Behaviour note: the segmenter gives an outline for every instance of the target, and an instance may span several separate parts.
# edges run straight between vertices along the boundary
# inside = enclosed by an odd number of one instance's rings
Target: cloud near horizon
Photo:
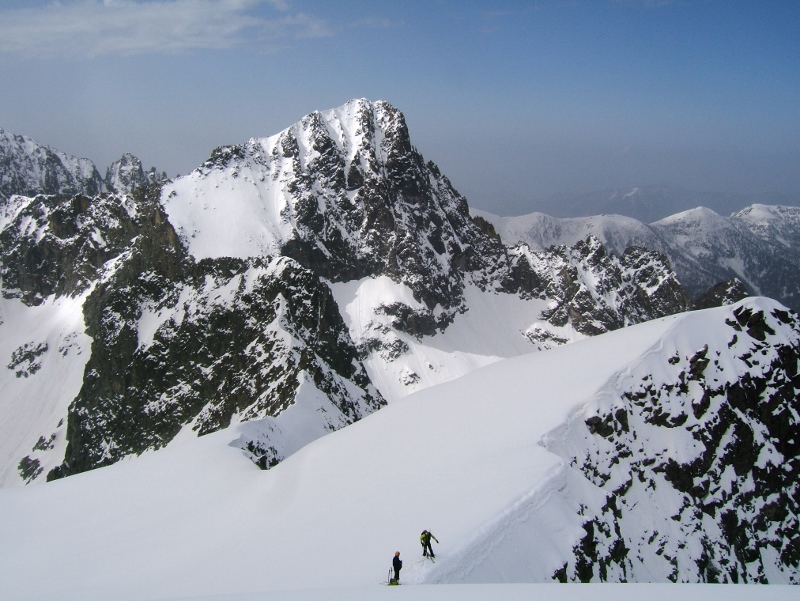
[[[292,13],[286,0],[160,0],[145,2],[134,0],[73,0],[52,3],[34,8],[0,10],[0,57],[49,59],[62,57],[89,58],[112,55],[173,54],[202,49],[228,49],[251,43],[269,44],[285,38],[316,37],[331,35],[324,21],[303,13]],[[265,5],[273,14],[268,18],[263,15]]]

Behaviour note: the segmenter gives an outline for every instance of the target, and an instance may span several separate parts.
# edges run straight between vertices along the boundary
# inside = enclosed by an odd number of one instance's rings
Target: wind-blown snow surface
[[[571,586],[547,584],[482,584],[440,586],[434,585],[407,587],[368,587],[339,589],[286,591],[192,597],[191,601],[262,601],[266,599],[288,601],[372,601],[381,599],[424,601],[529,601],[533,599],[545,599],[549,601],[642,601],[672,601],[678,596],[684,601],[779,601],[796,599],[797,590],[790,586],[683,585],[634,584],[614,584]]]
[[[351,598],[370,598],[378,592],[395,549],[406,559],[400,580],[405,584],[551,581],[556,570],[567,564],[584,535],[586,512],[598,511],[607,493],[571,465],[564,450],[581,445],[587,435],[584,421],[607,410],[641,372],[653,372],[657,380],[673,366],[669,356],[690,356],[706,345],[713,352],[749,345],[747,336],[731,343],[729,326],[736,309],[773,313],[782,307],[769,299],[751,299],[739,305],[659,319],[548,351],[503,360],[453,381],[404,398],[354,424],[311,443],[269,471],[260,471],[232,444],[259,422],[243,424],[111,466],[43,485],[0,490],[0,597],[7,599],[146,599],[193,598],[207,595],[273,592],[272,598],[308,598],[304,590],[329,590],[322,598],[337,598],[335,589],[360,589]],[[669,427],[650,440],[646,428],[637,443],[682,462],[698,451],[685,429]],[[635,492],[636,520],[667,530],[676,497],[645,490]],[[630,580],[664,581],[656,555],[648,556],[642,546]],[[440,541],[435,564],[419,561],[418,532],[430,528]],[[739,378],[748,368],[726,357],[715,363],[714,381]],[[775,341],[797,344],[785,328],[774,334]],[[774,588],[769,594],[791,596],[796,589]],[[781,583],[781,572],[772,566],[769,580]],[[774,452],[758,459],[764,466],[777,458]],[[429,598],[426,586],[415,598]]]

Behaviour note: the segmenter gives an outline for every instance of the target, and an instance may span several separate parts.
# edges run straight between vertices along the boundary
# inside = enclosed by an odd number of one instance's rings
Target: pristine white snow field
[[[5,378],[0,401],[0,486],[21,483],[17,469],[19,458],[28,455],[42,458],[42,470],[46,472],[55,467],[56,460],[48,464],[44,454],[33,449],[43,432],[54,437],[43,446],[52,445],[54,451],[47,456],[52,458],[63,457],[63,450],[66,444],[64,419],[69,404],[78,393],[82,384],[84,368],[89,357],[90,338],[85,334],[82,307],[85,296],[73,298],[65,297],[48,299],[39,306],[30,307],[17,299],[0,298],[0,356],[12,362],[0,366],[16,376]]]
[[[192,599],[239,601],[255,599],[448,599],[641,599],[643,595],[652,599],[798,599],[798,589],[789,587],[512,585],[498,583],[547,582],[583,534],[576,505],[603,493],[541,444],[549,437],[570,434],[565,425],[593,414],[610,389],[636,365],[711,344],[723,344],[728,331],[716,326],[730,314],[730,307],[664,318],[551,350],[499,361],[453,381],[405,397],[361,421],[311,443],[269,471],[261,471],[232,446],[247,423],[104,468],[51,483],[0,490],[0,599],[79,601],[105,600]],[[426,527],[438,538],[436,564],[421,562],[418,535]],[[382,586],[395,550],[405,561],[399,588]],[[748,301],[768,311],[777,304],[766,298]]]
[[[417,601],[597,601],[674,601],[677,597],[682,601],[794,601],[799,597],[797,589],[788,585],[776,586],[736,585],[618,584],[475,584],[471,585],[429,585],[390,587],[370,587],[316,590],[264,591],[246,594],[219,595],[174,599],[169,601],[262,601],[266,600],[295,601],[376,601],[388,600]]]
[[[560,328],[536,318],[549,306],[548,301],[521,298],[517,295],[484,291],[471,283],[465,284],[464,295],[468,311],[457,314],[444,332],[419,338],[391,329],[392,317],[382,313],[379,308],[396,302],[405,304],[414,309],[424,309],[407,286],[394,282],[386,276],[336,283],[328,282],[354,342],[360,344],[372,337],[389,342],[399,338],[410,350],[388,360],[380,352],[371,354],[364,362],[371,379],[384,397],[390,402],[433,385],[441,384],[502,359],[529,353],[537,349],[524,333],[538,327],[547,329],[572,342],[586,337],[568,326]]]

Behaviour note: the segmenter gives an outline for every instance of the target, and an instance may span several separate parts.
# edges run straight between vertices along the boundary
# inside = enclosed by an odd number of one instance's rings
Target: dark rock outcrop
[[[599,513],[585,509],[585,538],[573,549],[575,557],[552,577],[564,581],[625,581],[641,578],[643,568],[655,580],[663,578],[676,582],[718,582],[737,583],[798,582],[800,494],[800,423],[797,418],[800,389],[800,315],[777,308],[769,312],[742,302],[726,321],[730,338],[728,342],[707,344],[691,353],[676,352],[654,374],[646,362],[623,376],[602,411],[585,419],[584,443],[579,445],[553,441],[552,448],[607,495]],[[631,523],[641,519],[643,528],[630,528]]]
[[[749,293],[744,285],[737,277],[729,281],[719,283],[712,287],[703,295],[693,303],[693,309],[705,309],[733,304],[749,296]]]
[[[106,184],[91,161],[74,157],[40,144],[25,136],[10,134],[0,128],[0,202],[13,195],[34,196],[41,194],[70,196],[75,195],[95,195],[106,191]]]
[[[110,464],[125,456],[163,447],[186,426],[201,435],[229,426],[233,419],[243,421],[277,415],[292,404],[305,381],[327,396],[347,424],[380,407],[384,401],[369,382],[328,288],[313,274],[289,258],[221,259],[196,262],[184,251],[158,203],[158,186],[138,188],[137,236],[87,298],[83,308],[88,332],[94,342],[80,393],[70,406],[67,427],[68,444],[63,464],[49,475],[51,479]]]
[[[119,194],[129,194],[133,193],[135,189],[142,185],[158,183],[167,180],[166,173],[157,171],[155,167],[145,171],[140,160],[130,153],[125,153],[121,158],[113,163],[106,171],[105,182],[109,189]]]

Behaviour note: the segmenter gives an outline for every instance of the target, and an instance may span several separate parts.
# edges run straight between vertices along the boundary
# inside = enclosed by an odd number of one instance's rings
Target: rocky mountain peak
[[[157,183],[167,180],[166,172],[159,172],[154,166],[148,171],[144,171],[141,160],[127,152],[107,169],[105,179],[101,176],[93,162],[88,159],[75,157],[41,144],[26,136],[11,134],[0,128],[0,200],[16,195],[32,197],[40,194],[68,196],[82,195],[91,196],[106,192],[115,192],[121,194],[131,194],[136,187],[148,183]]]
[[[116,161],[107,169],[105,180],[109,189],[121,194],[130,194],[139,186],[150,183],[158,183],[167,179],[166,173],[157,171],[155,167],[151,167],[149,171],[144,170],[141,160],[130,153],[125,153],[120,159]]]
[[[14,194],[33,196],[40,194],[58,194],[71,195],[82,194],[93,195],[106,191],[106,184],[91,161],[87,159],[75,157],[41,144],[26,136],[12,134],[0,129],[0,201]]]
[[[51,312],[60,299],[69,298],[84,317],[67,342],[61,330],[33,340],[26,336],[7,343],[17,377],[8,398],[43,398],[57,418],[37,426],[36,440],[16,440],[8,456],[16,455],[18,472],[25,481],[69,475],[168,445],[179,435],[202,435],[241,421],[268,420],[263,435],[242,444],[245,453],[263,467],[269,467],[315,437],[353,422],[390,401],[507,356],[543,349],[686,309],[686,297],[662,255],[642,249],[616,257],[595,238],[541,252],[506,246],[494,232],[471,218],[467,202],[440,170],[413,147],[403,114],[388,103],[357,99],[333,110],[314,112],[276,135],[215,149],[208,160],[189,175],[159,184],[149,183],[138,158],[126,154],[109,169],[109,185],[125,193],[88,196],[16,197],[13,214],[0,221],[4,300]],[[69,393],[53,395],[37,388],[41,372],[82,374],[70,382]],[[67,349],[77,339],[85,341],[80,353],[60,355],[47,349]]]
[[[730,305],[735,303],[749,296],[747,289],[741,281],[736,277],[731,280],[722,282],[712,287],[702,296],[694,302],[693,309],[702,309]]]
[[[291,257],[321,276],[335,282],[384,275],[409,285],[418,299],[428,306],[454,307],[459,303],[463,267],[475,267],[492,247],[491,254],[499,254],[500,245],[487,238],[471,220],[466,201],[432,163],[428,163],[412,146],[402,113],[387,103],[354,100],[336,109],[311,114],[275,136],[251,140],[242,145],[217,149],[206,163],[190,175],[165,186],[163,200],[171,221],[194,257],[233,256],[245,257],[280,253]],[[244,234],[231,239],[229,231]]]

